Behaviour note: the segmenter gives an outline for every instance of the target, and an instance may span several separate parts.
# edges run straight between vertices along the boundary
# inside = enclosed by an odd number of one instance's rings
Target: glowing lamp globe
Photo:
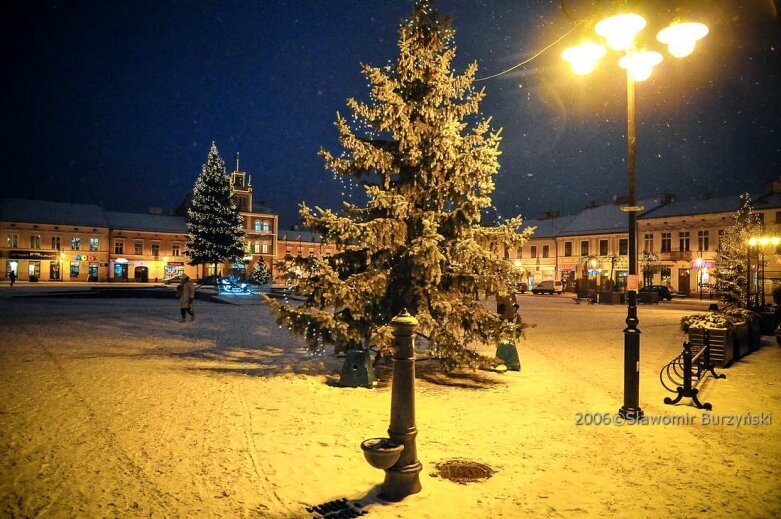
[[[626,13],[609,17],[597,23],[595,27],[595,31],[604,38],[611,49],[623,51],[632,47],[635,36],[640,31],[646,26],[646,20],[641,16],[636,14]]]
[[[636,81],[643,81],[649,78],[654,66],[658,65],[662,60],[662,54],[651,51],[639,51],[632,52],[622,57],[619,61],[619,66],[627,70],[631,78]]]
[[[695,22],[673,22],[671,25],[661,30],[657,35],[657,40],[668,46],[669,53],[675,57],[682,58],[691,54],[694,50],[696,42],[704,37],[708,34],[709,30],[707,26],[701,23]]]
[[[560,56],[569,63],[574,73],[578,75],[585,75],[593,71],[597,63],[607,52],[602,45],[587,41],[576,46],[565,49]]]

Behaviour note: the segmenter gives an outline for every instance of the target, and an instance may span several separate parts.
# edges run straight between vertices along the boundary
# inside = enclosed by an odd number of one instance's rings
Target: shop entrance
[[[122,281],[128,281],[128,268],[127,264],[115,264],[114,269],[114,276],[115,280]]]
[[[12,271],[16,274],[17,278],[19,274],[18,261],[12,260],[8,261],[7,260],[6,269],[6,276],[8,276]]]
[[[139,266],[134,268],[134,280],[137,282],[144,282],[144,283],[148,282],[148,267],[143,266]]]
[[[690,294],[690,269],[679,269],[678,274],[678,292],[685,294]]]
[[[60,266],[59,262],[52,261],[51,263],[50,261],[50,277],[49,275],[50,280],[60,280]]]
[[[98,263],[91,263],[89,264],[88,273],[88,281],[98,281],[99,279],[99,267]]]
[[[40,277],[40,261],[29,261],[28,266],[28,275],[30,281],[38,281]]]

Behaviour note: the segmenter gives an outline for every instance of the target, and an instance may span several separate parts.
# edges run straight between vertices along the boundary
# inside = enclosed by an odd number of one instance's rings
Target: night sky
[[[335,208],[343,198],[342,188],[316,154],[320,146],[339,152],[333,121],[349,96],[365,99],[368,92],[358,64],[382,65],[396,57],[397,24],[411,11],[411,0],[383,0],[43,2],[6,2],[2,8],[2,196],[99,203],[112,210],[144,211],[150,206],[174,209],[194,183],[213,139],[231,170],[240,151],[242,169],[252,174],[255,196],[280,214],[284,226],[295,222],[298,202]],[[667,55],[650,80],[637,85],[639,198],[670,192],[681,198],[762,191],[768,181],[781,177],[781,30],[774,0],[714,1],[699,14],[712,31],[691,56],[680,61]],[[501,165],[494,200],[498,215],[536,217],[542,211],[578,212],[592,200],[603,203],[626,191],[626,108],[624,76],[612,52],[592,76],[575,77],[558,55],[567,45],[577,43],[578,30],[529,64],[503,76],[476,84],[488,90],[482,109],[503,132]],[[453,17],[458,49],[457,70],[477,59],[480,77],[494,74],[526,59],[573,27],[557,0],[439,0],[438,9]],[[674,15],[647,1],[649,19],[667,23]],[[567,1],[573,16],[589,12],[591,1]]]

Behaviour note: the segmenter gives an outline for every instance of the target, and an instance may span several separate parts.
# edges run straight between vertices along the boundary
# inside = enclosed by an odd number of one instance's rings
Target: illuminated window
[[[89,239],[89,244],[90,242],[89,249],[91,251],[98,251],[99,249],[99,238],[95,237],[93,237]]]
[[[72,237],[71,242],[71,249],[74,250],[80,250],[80,237]]]
[[[628,255],[628,239],[622,238],[620,239],[619,240],[619,255]]]
[[[690,251],[690,235],[689,231],[683,231],[679,233],[679,251]]]
[[[644,234],[644,252],[653,252],[653,244],[654,240],[653,237],[653,233],[648,233]]]
[[[254,230],[257,231],[261,231],[262,227],[261,221],[256,219],[254,223]]]
[[[703,251],[709,251],[709,231],[705,230],[700,230],[702,231],[698,231],[698,250]]]
[[[665,253],[669,253],[671,250],[671,232],[661,232],[661,252]]]

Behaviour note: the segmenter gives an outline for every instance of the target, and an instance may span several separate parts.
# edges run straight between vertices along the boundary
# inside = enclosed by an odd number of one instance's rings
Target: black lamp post
[[[636,216],[643,208],[636,203],[636,135],[635,112],[635,81],[643,81],[649,77],[653,67],[662,61],[662,54],[636,48],[635,37],[646,25],[646,21],[640,14],[622,13],[599,21],[594,27],[597,34],[604,38],[609,48],[626,53],[617,63],[627,71],[627,149],[628,203],[622,210],[628,214],[629,264],[629,273],[627,281],[627,315],[624,333],[624,403],[618,413],[626,420],[636,420],[644,416],[639,404],[639,355],[640,339],[639,320],[637,316],[637,291],[639,286],[637,270]],[[657,40],[667,45],[670,53],[676,57],[685,57],[694,50],[696,41],[708,34],[708,28],[702,24],[677,20],[657,34]],[[570,63],[574,72],[581,75],[589,73],[606,53],[603,45],[589,41],[584,41],[563,51],[562,58]]]

